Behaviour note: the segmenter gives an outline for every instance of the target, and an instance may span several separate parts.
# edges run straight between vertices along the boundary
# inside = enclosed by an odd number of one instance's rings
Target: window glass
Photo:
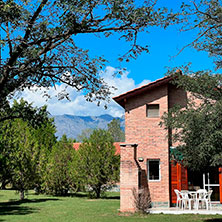
[[[159,117],[159,104],[147,104],[147,117]]]
[[[160,180],[160,161],[158,160],[148,160],[148,179],[151,180]]]

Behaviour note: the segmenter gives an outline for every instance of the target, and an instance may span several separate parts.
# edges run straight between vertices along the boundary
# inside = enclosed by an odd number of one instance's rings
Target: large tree
[[[22,99],[20,102],[14,101],[12,109],[20,107],[20,113],[25,112],[21,117],[13,120],[6,120],[0,123],[0,166],[1,164],[0,173],[0,182],[3,189],[7,183],[11,183],[18,189],[21,191],[21,197],[24,197],[24,190],[35,187],[40,188],[42,181],[42,172],[45,171],[45,166],[52,147],[56,142],[55,132],[56,132],[53,120],[48,115],[48,113],[45,106],[39,109],[33,107]],[[27,116],[24,116],[26,112]]]
[[[4,122],[6,120],[11,119],[11,120],[20,118],[21,119],[25,120],[23,121],[28,121],[30,126],[36,127],[40,126],[44,122],[49,120],[49,113],[46,106],[39,107],[34,107],[33,108],[32,103],[29,103],[23,99],[22,99],[19,101],[14,100],[11,106],[10,106],[8,102],[4,104],[6,105],[4,106],[0,106],[0,122]]]
[[[4,130],[3,138],[7,139],[7,143],[3,144],[7,147],[3,147],[5,152],[3,156],[3,160],[7,160],[2,167],[7,167],[8,173],[9,171],[10,181],[13,185],[14,188],[20,192],[20,200],[24,199],[24,192],[34,187],[37,177],[37,171],[38,157],[37,159],[38,153],[37,144],[35,140],[32,136],[33,129],[30,126],[29,128],[27,123],[19,119],[13,121],[12,120]]]
[[[222,166],[222,149],[221,145],[222,137],[221,114],[222,98],[222,92],[221,87],[222,77],[220,73],[216,74],[211,71],[200,71],[192,72],[187,65],[183,69],[183,75],[177,74],[172,84],[174,84],[192,94],[193,98],[203,101],[198,106],[192,100],[188,100],[187,107],[182,109],[178,106],[171,109],[169,113],[164,116],[164,123],[166,127],[172,129],[172,137],[175,142],[179,142],[178,149],[182,154],[183,158],[183,163],[193,170],[206,170],[212,166]],[[184,46],[178,53],[182,52],[184,48],[191,46],[200,51],[205,51],[214,58],[217,69],[222,69],[222,56],[221,44],[222,30],[222,4],[220,0],[199,0],[188,2],[188,4],[183,3],[181,6],[181,11],[177,13],[177,17],[176,22],[182,24],[181,31],[192,31],[194,34],[194,39],[189,44]],[[175,73],[176,69],[172,69],[169,74]]]
[[[183,75],[178,74],[172,83],[190,93],[189,95],[186,108],[178,106],[173,107],[169,112],[164,115],[163,122],[168,130],[169,127],[172,131],[172,137],[174,144],[177,144],[177,149],[182,155],[183,163],[192,170],[197,170],[206,171],[213,166],[222,166],[222,90],[221,88],[222,76],[211,72],[202,71],[185,73],[185,70]],[[179,161],[181,161],[181,155],[178,155],[179,159],[177,159],[177,155],[173,157]]]
[[[79,151],[78,149],[79,160],[77,168],[79,175],[79,181],[87,187],[88,185],[90,193],[97,198],[99,198],[106,185],[114,183],[119,181],[119,172],[120,160],[119,155],[115,155],[115,148],[113,145],[113,139],[111,135],[105,130],[99,129],[95,129],[90,137],[85,139],[81,145]]]
[[[150,26],[158,26],[162,25],[166,26],[165,21],[165,9],[157,9],[155,6],[156,1],[144,1],[142,5],[138,4],[133,0],[118,0],[114,1],[108,0],[99,1],[79,0],[61,0],[57,1],[53,0],[30,1],[24,0],[8,0],[0,2],[0,27],[2,34],[2,39],[0,43],[4,51],[1,63],[0,76],[0,106],[7,101],[7,96],[12,96],[17,91],[34,86],[41,87],[47,87],[54,86],[58,83],[64,83],[68,86],[74,87],[78,90],[83,90],[88,101],[105,99],[110,93],[109,88],[99,75],[99,71],[104,65],[106,61],[103,57],[90,57],[89,50],[81,49],[76,43],[76,36],[90,34],[94,34],[107,37],[114,33],[118,33],[120,38],[130,43],[130,49],[119,60],[134,58],[143,51],[148,51],[147,46],[142,46],[137,43],[137,39],[138,33]],[[65,92],[60,92],[59,98],[63,98],[69,95]]]
[[[43,187],[45,192],[48,193],[55,195],[64,195],[68,194],[68,191],[72,190],[76,190],[78,181],[76,180],[78,172],[71,166],[78,164],[78,160],[76,156],[76,152],[74,148],[73,147],[73,140],[71,139],[67,139],[66,135],[63,135],[59,141],[53,146],[51,154],[49,155],[48,162],[46,166],[46,169],[44,173],[44,182]]]

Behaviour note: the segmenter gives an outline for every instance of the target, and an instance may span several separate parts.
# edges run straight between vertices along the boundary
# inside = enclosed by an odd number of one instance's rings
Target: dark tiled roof
[[[166,84],[174,78],[175,77],[169,76],[165,76],[167,77],[164,77],[155,81],[134,89],[120,95],[112,98],[123,107],[125,107],[125,100],[129,98],[140,94],[146,92],[159,86],[165,85]]]

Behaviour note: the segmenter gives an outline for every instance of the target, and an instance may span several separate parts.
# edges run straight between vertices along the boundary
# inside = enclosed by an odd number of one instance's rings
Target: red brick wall
[[[168,96],[169,104],[169,109],[173,107],[175,105],[179,105],[182,107],[180,108],[185,108],[187,104],[187,93],[182,89],[180,89],[173,85],[169,84],[168,88],[168,92],[169,98]]]
[[[133,97],[126,101],[125,110],[125,127],[126,143],[138,143],[137,157],[143,157],[144,161],[140,163],[141,169],[147,171],[147,159],[160,159],[161,181],[152,181],[148,182],[148,184],[151,196],[151,200],[153,204],[157,203],[161,203],[168,206],[170,200],[169,191],[169,152],[167,135],[167,131],[159,126],[160,118],[150,118],[146,117],[146,104],[159,104],[160,108],[160,117],[163,113],[168,111],[168,89],[167,85],[158,87],[148,93]],[[120,209],[127,208],[127,202],[126,205]],[[130,178],[125,177],[125,180],[129,180]],[[122,150],[121,155],[123,154],[124,150]],[[130,204],[128,201],[128,205]]]
[[[145,93],[135,96],[133,96],[125,100],[125,129],[126,143],[134,143],[138,144],[137,153],[137,158],[141,157],[145,160],[139,163],[144,175],[142,179],[142,186],[148,186],[148,190],[150,191],[151,199],[153,205],[159,205],[170,206],[170,175],[169,152],[169,147],[172,141],[168,141],[168,131],[160,127],[159,124],[161,120],[161,116],[176,104],[180,104],[182,108],[185,108],[187,104],[187,97],[194,99],[197,105],[201,102],[195,98],[192,98],[190,93],[187,93],[183,90],[177,88],[169,83],[164,86],[159,86]],[[147,181],[147,159],[160,159],[160,171],[161,177],[160,181]],[[122,180],[120,180],[121,198],[124,199],[125,191],[131,189],[133,180],[130,174],[124,172],[127,172],[127,167],[123,168],[122,164],[120,169]],[[160,110],[160,118],[150,118],[146,117],[146,104],[159,104]],[[132,209],[133,204],[131,196],[128,200],[121,201],[121,211],[127,211],[128,209]],[[121,154],[126,162],[130,150],[123,149],[121,150]],[[138,186],[138,181],[137,174],[134,179],[136,178],[134,186]],[[128,154],[124,157],[126,151]],[[124,186],[121,184],[124,183]],[[129,172],[130,166],[128,170]]]
[[[130,146],[131,145],[127,145],[123,147],[121,147],[121,162],[120,166],[121,170],[120,175],[120,211],[123,212],[134,212],[135,210],[134,192],[138,193],[138,167],[135,160],[135,155],[136,147]]]

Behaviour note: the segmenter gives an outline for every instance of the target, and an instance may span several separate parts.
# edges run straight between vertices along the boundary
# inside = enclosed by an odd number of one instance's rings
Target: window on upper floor
[[[147,164],[148,180],[151,181],[160,181],[160,160],[158,159],[149,159],[147,160]]]
[[[146,116],[149,118],[154,118],[159,117],[159,104],[147,104],[146,109]]]

